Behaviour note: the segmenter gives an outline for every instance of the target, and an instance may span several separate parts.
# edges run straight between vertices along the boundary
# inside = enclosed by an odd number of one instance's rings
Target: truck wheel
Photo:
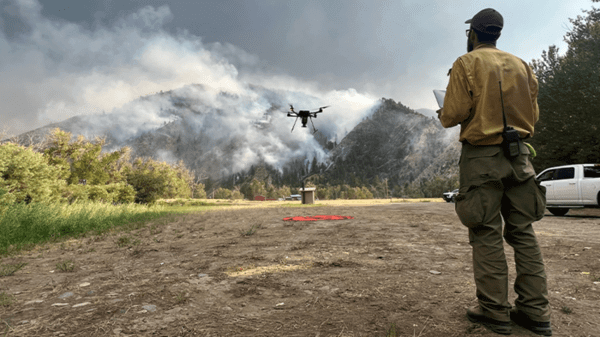
[[[549,212],[556,216],[563,216],[567,214],[569,210],[568,208],[548,208]]]

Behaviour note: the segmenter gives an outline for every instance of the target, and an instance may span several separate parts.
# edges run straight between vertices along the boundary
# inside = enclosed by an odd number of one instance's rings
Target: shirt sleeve
[[[444,101],[444,105],[439,117],[442,126],[446,128],[453,127],[467,119],[470,115],[473,103],[470,91],[470,87],[467,79],[467,75],[462,61],[459,59],[454,62],[450,76],[449,83],[447,87]]]
[[[529,66],[527,64],[528,70],[530,73],[530,84],[529,82],[532,103],[533,111],[534,123],[538,122],[539,120],[539,109],[537,100],[538,92],[539,88],[537,79],[535,75]]]

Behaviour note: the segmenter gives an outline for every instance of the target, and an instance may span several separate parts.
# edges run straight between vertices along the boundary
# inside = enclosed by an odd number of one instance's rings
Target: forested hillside
[[[439,197],[444,192],[458,187],[457,170],[459,147],[457,129],[443,129],[436,119],[426,117],[390,99],[382,99],[381,104],[372,115],[361,122],[339,143],[327,143],[326,148],[331,149],[327,162],[318,162],[317,158],[295,159],[279,170],[264,163],[222,179],[221,185],[227,189],[247,191],[254,180],[266,182],[266,189],[261,191],[271,197],[276,197],[280,187],[294,191],[302,185],[302,179],[308,185],[317,187],[317,194],[320,198],[407,197]],[[214,184],[210,181],[206,185],[209,190]]]
[[[255,96],[243,97],[222,93],[213,98],[215,102],[206,99],[203,86],[192,86],[170,92],[160,93],[130,104],[135,113],[127,118],[117,113],[76,117],[38,129],[16,137],[15,141],[24,145],[32,145],[42,141],[52,128],[59,128],[77,135],[102,135],[106,140],[102,145],[102,152],[109,153],[127,148],[132,159],[145,158],[179,165],[192,172],[194,181],[203,183],[209,196],[213,196],[219,188],[222,195],[251,198],[258,194],[279,198],[297,191],[305,178],[309,184],[318,184],[321,198],[351,198],[399,196],[416,196],[439,197],[443,192],[456,187],[457,136],[455,130],[444,130],[436,119],[424,116],[390,99],[383,99],[372,103],[371,110],[362,111],[363,116],[351,130],[341,130],[340,126],[356,117],[351,109],[346,114],[338,112],[338,116],[323,113],[314,121],[320,130],[315,134],[308,128],[297,127],[293,132],[288,131],[294,120],[287,118],[282,108],[287,92],[278,92],[255,86],[248,86]],[[157,117],[164,118],[164,123],[153,126],[140,122],[150,118],[135,109],[154,111]],[[266,101],[259,105],[253,100],[257,94]],[[249,105],[253,108],[252,113],[246,111]],[[261,117],[253,121],[249,116]]]
[[[448,179],[452,177],[457,173],[458,154],[458,138],[457,129],[448,130],[443,128],[437,119],[429,118],[417,113],[405,106],[390,99],[384,99],[381,106],[376,110],[372,116],[359,124],[331,153],[330,159],[331,163],[326,172],[327,180],[333,184],[344,183],[351,183],[356,180],[359,184],[372,182],[375,177],[387,181],[389,186],[402,186],[422,179],[427,180],[439,176]],[[444,158],[444,162],[438,162],[439,158]],[[436,169],[429,169],[433,165],[437,165]]]

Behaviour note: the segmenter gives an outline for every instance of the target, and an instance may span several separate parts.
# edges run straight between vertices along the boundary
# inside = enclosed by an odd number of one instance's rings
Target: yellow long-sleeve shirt
[[[509,53],[499,50],[494,45],[478,45],[474,50],[458,58],[453,65],[442,111],[439,116],[442,125],[447,128],[461,123],[460,142],[466,141],[473,145],[487,145],[500,144],[502,140],[503,122],[499,83],[501,80],[505,112],[508,125],[514,127],[523,139],[533,136],[534,130],[534,124],[539,120],[539,111],[537,102],[538,82],[529,65],[519,58]]]

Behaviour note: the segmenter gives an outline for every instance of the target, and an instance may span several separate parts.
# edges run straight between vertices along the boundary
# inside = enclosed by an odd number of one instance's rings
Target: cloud
[[[229,43],[203,43],[201,39],[185,30],[172,35],[162,28],[173,16],[168,6],[153,7],[147,6],[116,20],[109,27],[98,23],[89,29],[75,23],[48,19],[41,15],[41,6],[35,0],[11,0],[0,5],[3,21],[0,37],[0,72],[0,99],[2,118],[15,134],[75,116],[82,116],[73,130],[88,137],[108,133],[118,145],[174,121],[184,121],[194,132],[191,136],[204,138],[219,154],[219,143],[237,141],[237,147],[231,155],[233,172],[240,171],[261,160],[278,167],[291,158],[306,156],[326,160],[326,153],[309,131],[296,126],[297,131],[289,132],[294,119],[286,118],[287,104],[293,104],[299,109],[312,109],[327,105],[333,106],[315,120],[316,126],[326,137],[339,140],[374,109],[377,103],[375,97],[360,93],[353,89],[325,90],[317,83],[304,81],[265,68],[265,62]],[[8,17],[22,23],[18,31],[6,24]],[[155,154],[160,159],[174,159],[172,152],[160,151]],[[261,128],[251,126],[267,118],[269,127]],[[156,94],[171,90],[170,94]]]
[[[160,27],[172,17],[167,5],[158,8],[146,7],[120,19],[111,27],[98,26],[92,32],[75,23],[52,21],[40,15],[40,6],[36,1],[24,0],[3,2],[3,28],[0,32],[0,68],[3,75],[0,79],[0,98],[3,120],[9,120],[10,132],[17,133],[77,115],[85,115],[109,111],[141,96],[162,90],[168,90],[192,83],[210,83],[212,87],[235,92],[237,71],[235,67],[216,57],[203,47],[199,38],[185,39],[168,35]],[[17,32],[6,22],[21,21],[25,27]]]

